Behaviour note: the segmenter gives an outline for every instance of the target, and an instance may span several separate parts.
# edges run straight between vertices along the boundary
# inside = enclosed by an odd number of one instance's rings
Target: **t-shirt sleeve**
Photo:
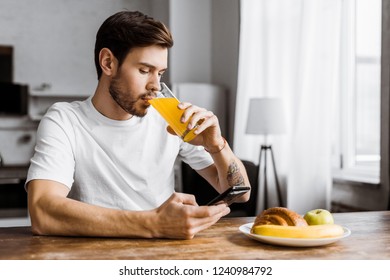
[[[189,165],[195,170],[200,170],[205,168],[213,164],[214,162],[212,158],[209,153],[206,152],[202,146],[194,146],[185,142],[183,142],[180,147],[179,156],[179,158]]]
[[[72,126],[70,121],[66,114],[60,110],[56,105],[53,105],[42,119],[37,130],[37,142],[35,148],[35,153],[30,161],[30,165],[27,176],[26,184],[30,181],[36,179],[44,179],[56,181],[65,185],[71,188],[74,178],[75,161],[73,155],[72,142],[74,142],[74,138]]]

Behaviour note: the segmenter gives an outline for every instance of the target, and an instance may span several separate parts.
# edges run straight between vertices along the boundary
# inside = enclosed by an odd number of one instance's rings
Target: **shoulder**
[[[79,111],[80,111],[87,101],[88,100],[84,100],[84,101],[63,102],[57,102],[50,106],[46,114],[46,115],[55,114],[65,114],[76,113]]]
[[[87,99],[83,101],[63,102],[57,102],[50,106],[45,114],[42,119],[43,123],[44,122],[48,120],[55,121],[65,121],[75,117],[80,117],[78,116],[82,115],[83,107],[87,107],[86,106]]]
[[[82,110],[81,110],[84,101],[75,101],[73,102],[58,102],[51,105],[39,123],[38,134],[49,134],[51,135],[59,132],[60,131],[70,131],[74,124],[76,119],[79,119],[82,114]]]

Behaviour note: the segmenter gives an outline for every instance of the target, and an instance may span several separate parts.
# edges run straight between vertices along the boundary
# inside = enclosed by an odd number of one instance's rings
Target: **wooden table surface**
[[[79,260],[86,259],[90,260],[141,259],[147,260],[158,259],[198,259],[202,260],[213,259],[263,259],[270,260],[275,259],[279,260],[288,259],[359,259],[363,260],[376,259],[390,259],[390,211],[373,212],[334,213],[335,222],[348,228],[352,231],[351,235],[332,244],[323,246],[306,248],[300,247],[285,247],[265,244],[249,238],[239,231],[239,226],[253,221],[255,217],[225,218],[221,219],[217,224],[200,233],[192,240],[144,239],[87,238],[81,237],[33,236],[29,227],[22,227],[0,228],[0,259],[74,259]]]

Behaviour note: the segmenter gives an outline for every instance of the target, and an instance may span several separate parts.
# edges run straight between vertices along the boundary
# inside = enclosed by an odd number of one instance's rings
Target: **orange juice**
[[[190,141],[197,136],[194,133],[195,128],[191,130],[186,129],[189,121],[183,124],[180,120],[184,111],[177,107],[179,103],[178,99],[171,97],[164,98],[155,98],[148,101],[160,114],[167,122],[174,131],[178,135],[186,142]]]

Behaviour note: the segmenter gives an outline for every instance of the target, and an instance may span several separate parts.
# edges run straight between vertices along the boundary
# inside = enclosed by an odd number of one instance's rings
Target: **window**
[[[344,0],[342,17],[343,27],[341,42],[342,42],[341,68],[340,82],[339,115],[336,120],[339,133],[335,133],[334,146],[334,178],[371,183],[379,183],[380,149],[380,90],[381,36],[381,0]]]

